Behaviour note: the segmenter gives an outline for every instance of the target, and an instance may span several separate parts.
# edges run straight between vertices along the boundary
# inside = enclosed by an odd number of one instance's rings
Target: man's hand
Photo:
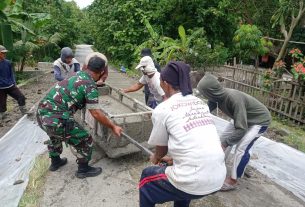
[[[97,86],[102,86],[105,82],[104,81],[100,79],[101,80],[99,80],[96,82]]]
[[[123,93],[127,93],[127,89],[119,89],[119,91],[121,91]]]
[[[113,134],[117,137],[120,137],[123,130],[122,128],[116,125],[115,124],[112,128],[112,130]]]
[[[166,162],[168,166],[174,165],[173,164],[173,159],[167,155],[165,156],[162,158],[161,157],[161,161]]]
[[[115,136],[119,137],[121,136],[122,128],[114,124],[111,120],[106,117],[100,109],[89,109],[89,111],[94,118],[99,122],[108,128],[110,128],[114,134]]]
[[[159,161],[156,157],[155,154],[154,154],[150,156],[150,161],[155,165],[159,163]]]
[[[101,74],[101,75],[100,79],[96,82],[97,86],[101,86],[105,84],[105,81],[107,77],[107,75],[106,73],[106,77],[102,77],[105,75],[105,71],[104,70]]]

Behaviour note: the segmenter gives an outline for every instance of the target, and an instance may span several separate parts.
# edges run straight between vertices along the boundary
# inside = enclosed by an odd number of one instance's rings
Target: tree
[[[244,24],[246,25],[241,25],[239,29],[235,32],[235,35],[233,39],[236,44],[235,46],[239,51],[241,57],[245,58],[254,57],[255,59],[255,66],[257,69],[258,65],[258,56],[260,55],[264,55],[269,52],[269,47],[271,47],[273,43],[266,41],[263,37],[262,32],[254,25]]]
[[[270,20],[272,16],[278,7],[278,0],[229,0],[225,2],[227,2],[229,9],[230,12],[235,14],[240,17],[240,21],[244,24],[248,24],[255,25],[265,34],[272,36],[276,35],[276,31],[270,29],[272,25],[269,20]]]
[[[12,27],[14,27],[17,32],[21,32],[19,31],[22,30],[29,32],[29,33],[34,34],[34,32],[30,29],[20,22],[24,18],[28,17],[29,14],[28,14],[24,12],[20,11],[21,0],[14,1],[12,0],[6,0],[0,3],[0,34],[0,39],[2,44],[6,46],[9,50],[13,50],[13,34]]]
[[[38,29],[37,32],[39,35],[39,41],[46,41],[51,36],[56,33],[60,34],[60,41],[56,43],[59,47],[54,45],[53,44],[54,48],[50,48],[52,51],[43,54],[46,56],[50,56],[49,59],[55,59],[59,54],[60,48],[68,46],[73,48],[74,44],[81,43],[80,39],[83,39],[83,35],[85,31],[80,29],[80,23],[84,17],[83,12],[79,9],[74,1],[68,2],[61,0],[48,0],[47,2],[38,0],[28,0],[23,2],[23,7],[26,12],[32,13],[36,13],[41,11],[45,11],[49,13],[52,20]],[[88,31],[85,32],[88,33]]]
[[[161,0],[157,1],[137,0],[139,1],[123,0],[110,1],[102,0],[95,0],[91,6],[85,11],[86,15],[89,19],[88,23],[87,31],[94,40],[97,49],[106,53],[112,60],[120,62],[130,67],[138,56],[127,54],[134,54],[139,45],[152,38],[142,22],[143,16],[148,20],[156,32],[162,36],[171,38],[176,40],[180,38],[177,29],[180,25],[194,31],[201,27],[205,32],[206,41],[213,47],[222,44],[226,47],[232,45],[233,34],[236,28],[237,16],[229,11],[229,5],[225,3],[229,0],[191,0]]]
[[[36,35],[35,30],[37,30],[44,25],[50,20],[50,15],[46,13],[28,13],[23,10],[22,6],[23,0],[17,0],[9,10],[8,10],[7,14],[9,22],[11,22],[13,27],[12,26],[13,31],[20,34],[20,40],[18,40],[14,43],[14,47],[13,52],[14,50],[15,59],[19,59],[20,64],[19,65],[18,70],[22,72],[24,68],[27,57],[31,55],[33,50],[40,48],[35,42]]]
[[[284,42],[281,48],[278,56],[276,60],[277,61],[281,60],[284,56],[290,39],[296,26],[297,26],[303,16],[304,16],[305,12],[304,0],[279,0],[280,7],[278,8],[272,17],[271,21],[273,22],[272,28],[278,25],[280,26],[280,30],[284,37]]]
[[[204,68],[209,65],[216,65],[221,62],[223,64],[227,60],[228,54],[227,50],[221,45],[216,45],[216,47],[212,49],[209,44],[206,38],[204,30],[201,28],[194,30],[190,30],[189,29],[187,33],[182,25],[178,26],[178,31],[179,37],[176,39],[158,34],[153,28],[147,19],[144,19],[143,23],[144,23],[151,37],[151,38],[141,44],[136,50],[134,55],[137,56],[143,48],[151,48],[153,52],[154,56],[161,64],[165,65],[171,60],[180,60],[192,65],[193,70],[200,70]]]

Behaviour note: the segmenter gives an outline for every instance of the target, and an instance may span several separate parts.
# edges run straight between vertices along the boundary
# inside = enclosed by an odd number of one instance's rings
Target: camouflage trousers
[[[50,159],[52,157],[58,156],[62,153],[63,149],[62,141],[69,145],[75,149],[71,149],[72,153],[77,157],[77,162],[87,162],[91,160],[93,140],[90,134],[81,126],[73,119],[65,120],[59,119],[57,126],[49,126],[45,124],[42,120],[40,116],[37,116],[37,120],[41,128],[47,133],[50,138],[47,142],[49,154]]]

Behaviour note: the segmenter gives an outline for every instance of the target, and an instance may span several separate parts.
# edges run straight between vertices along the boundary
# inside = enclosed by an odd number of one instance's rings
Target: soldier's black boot
[[[82,179],[88,177],[94,177],[102,173],[102,168],[98,167],[92,167],[88,165],[88,162],[84,162],[82,163],[78,163],[78,170],[75,175],[77,176],[75,177]]]
[[[59,169],[59,168],[67,163],[67,158],[61,158],[58,156],[54,157],[51,157],[51,164],[49,168],[50,171],[55,171]]]

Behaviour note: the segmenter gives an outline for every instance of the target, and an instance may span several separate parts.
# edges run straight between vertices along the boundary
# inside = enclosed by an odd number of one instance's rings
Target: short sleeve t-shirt
[[[154,97],[158,102],[162,102],[163,98],[161,97],[164,96],[165,93],[164,92],[160,85],[160,73],[158,72],[156,72],[152,78],[150,78],[146,75],[143,75],[139,81],[140,83],[145,85],[146,83],[148,86],[150,91],[154,96]]]
[[[77,110],[85,107],[85,105],[87,109],[99,109],[99,101],[98,97],[99,95],[96,84],[91,77],[87,73],[83,71],[79,71],[76,75],[57,83],[40,103],[38,109],[39,114],[42,115],[47,116],[51,118],[55,113],[57,118],[60,113],[61,118],[67,118]]]
[[[171,184],[180,190],[193,195],[205,195],[219,190],[223,184],[226,174],[226,169],[224,159],[224,153],[221,147],[220,140],[207,105],[200,99],[192,95],[182,96],[182,93],[177,93],[157,106],[152,115],[153,127],[148,143],[151,145],[168,146],[168,153],[173,159],[173,165],[167,167],[165,172]]]

